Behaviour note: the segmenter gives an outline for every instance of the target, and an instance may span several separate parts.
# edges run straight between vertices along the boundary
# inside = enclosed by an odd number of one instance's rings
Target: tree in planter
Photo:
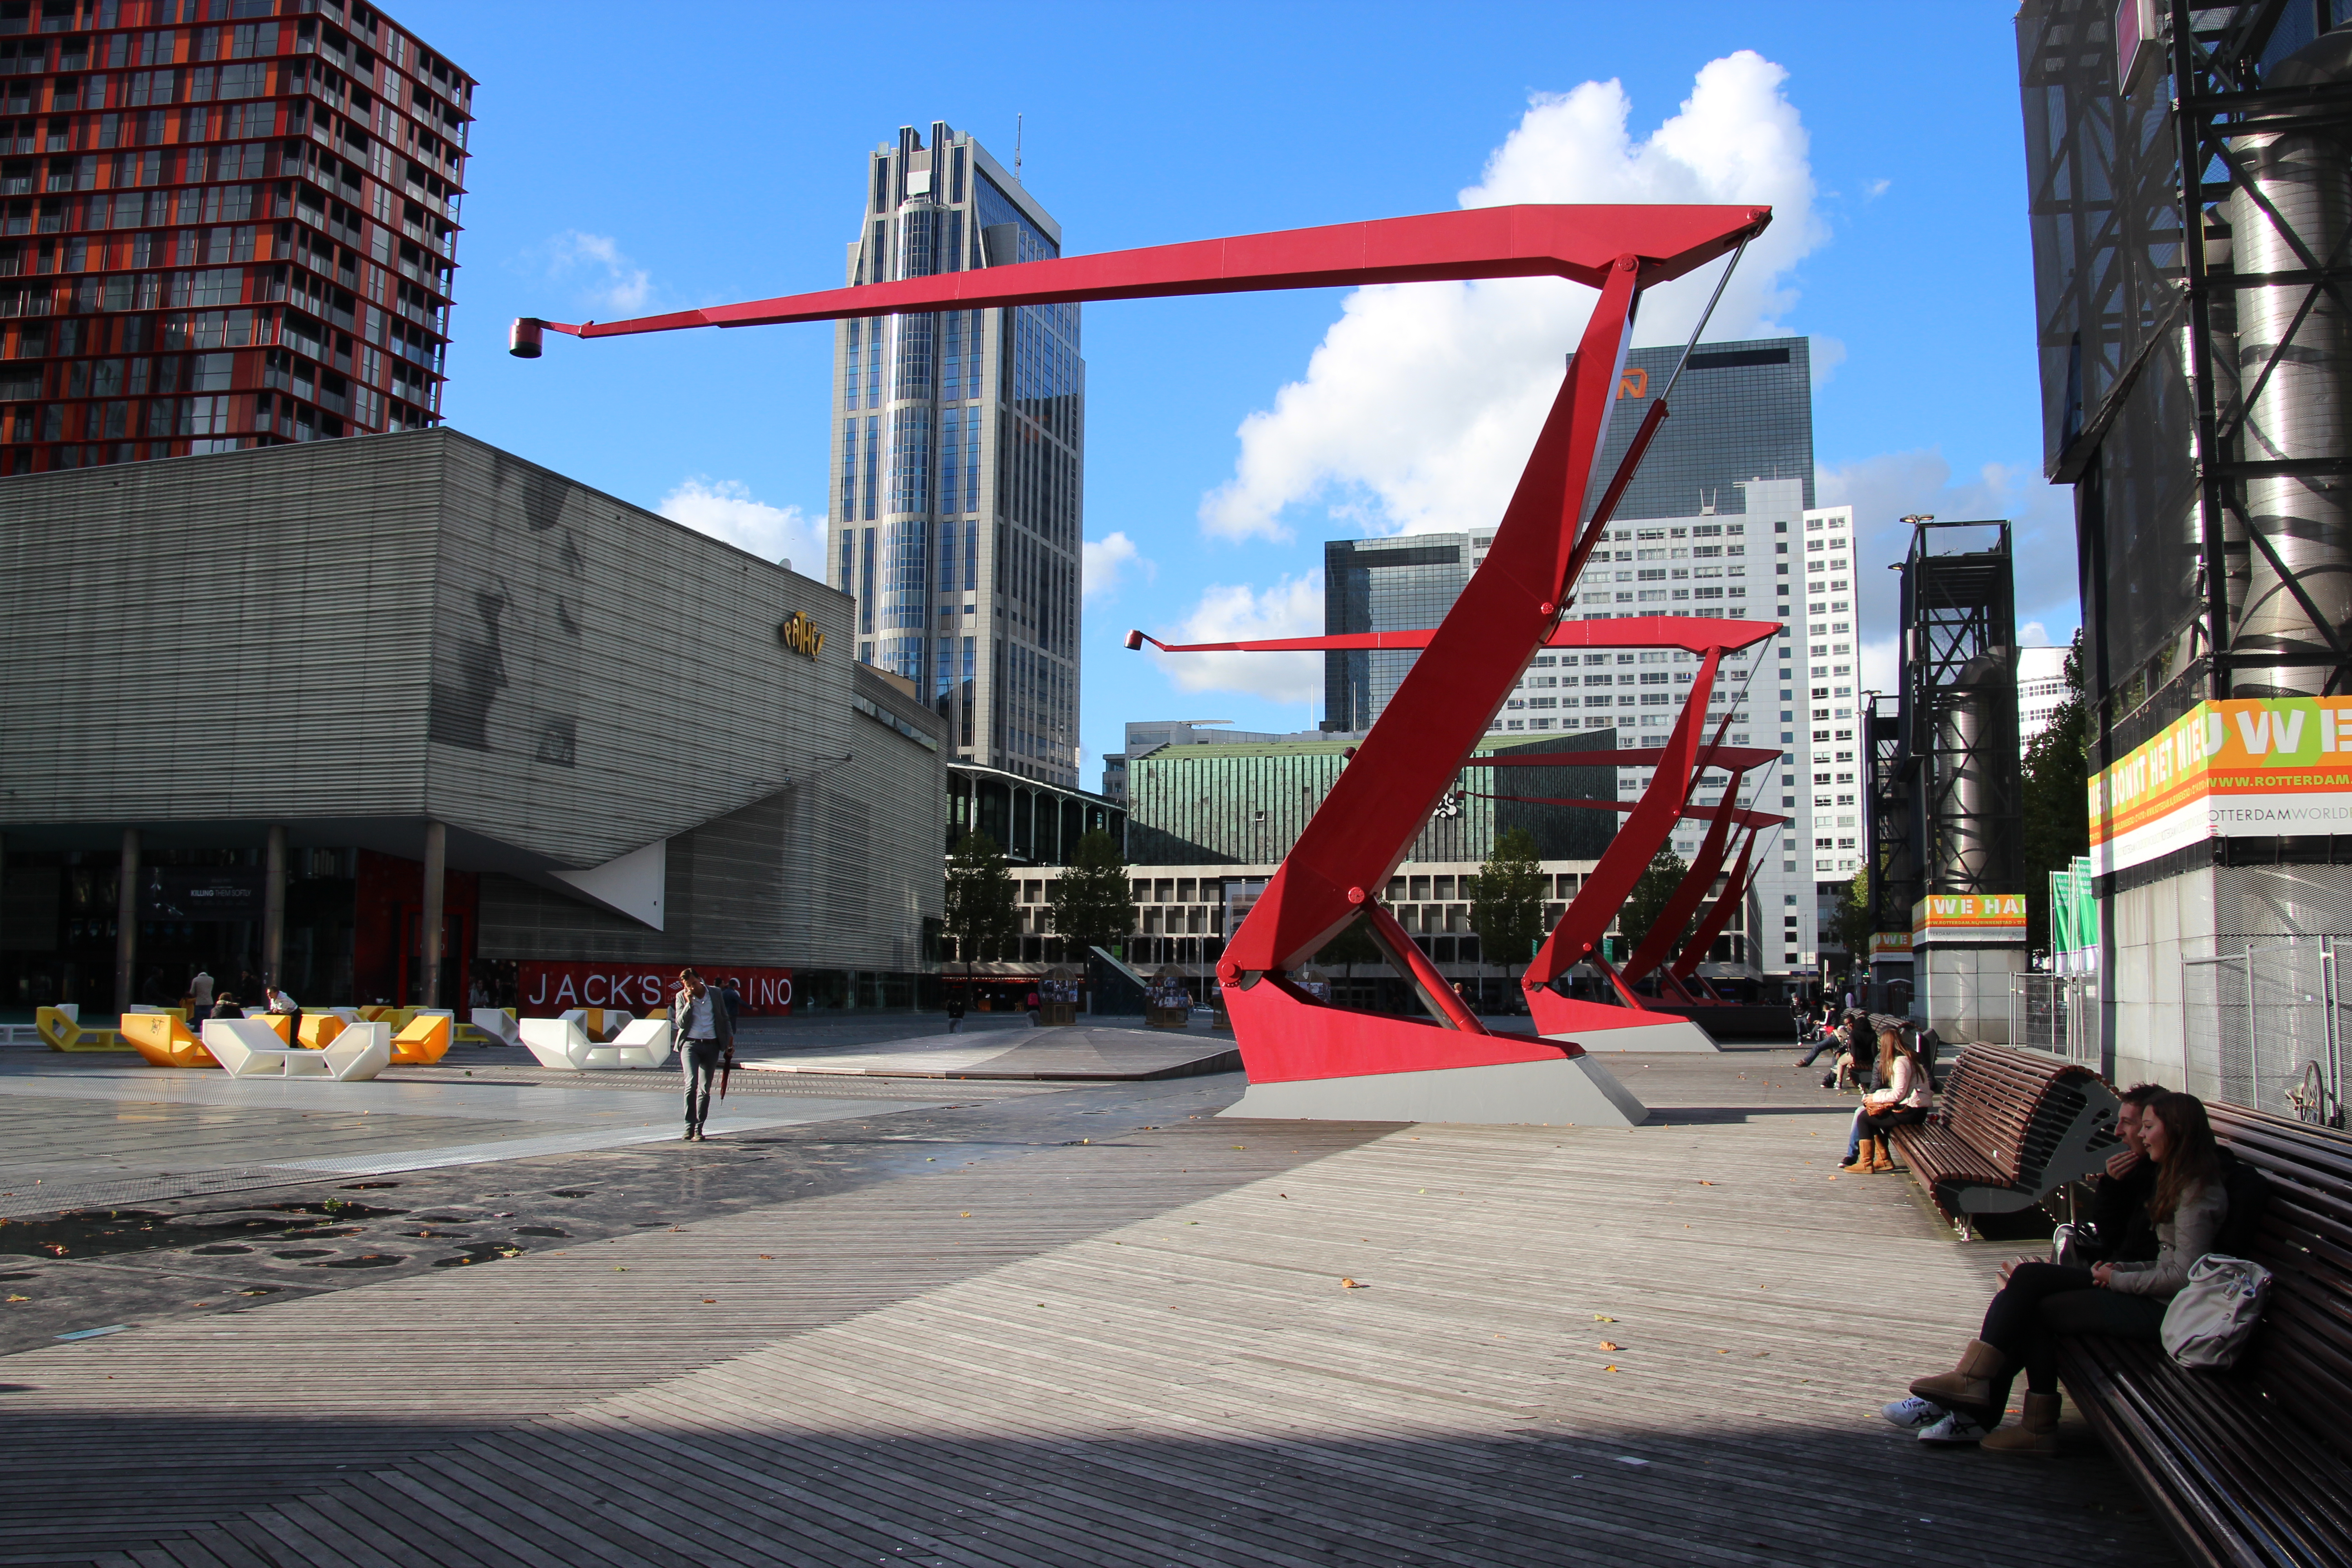
[[[1514,961],[1523,967],[1543,931],[1544,902],[1549,889],[1533,836],[1527,829],[1514,827],[1500,833],[1478,876],[1470,920],[1487,962],[1501,962],[1509,980]]]
[[[1108,948],[1129,934],[1135,921],[1127,863],[1118,844],[1108,832],[1098,829],[1085,834],[1076,845],[1072,860],[1054,884],[1051,908],[1055,931],[1063,939],[1065,953],[1083,965],[1091,981],[1094,972],[1093,947]]]
[[[983,946],[999,949],[1018,935],[1016,889],[1006,858],[990,835],[976,830],[968,833],[949,856],[946,870],[944,929],[956,942],[966,967],[967,996],[969,1000],[973,964]]]

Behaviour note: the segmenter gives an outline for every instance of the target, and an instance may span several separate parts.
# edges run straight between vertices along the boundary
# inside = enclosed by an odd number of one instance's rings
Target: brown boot
[[[1874,1139],[1874,1168],[1877,1173],[1892,1173],[1896,1170],[1889,1142],[1885,1136]]]
[[[2059,1451],[2058,1424],[2061,1406],[2060,1395],[2028,1393],[2024,1397],[2021,1421],[2016,1426],[2004,1427],[1987,1436],[1979,1446],[1985,1451],[2047,1458],[2056,1456]]]
[[[2011,1363],[1996,1347],[1980,1340],[1970,1341],[1954,1371],[1918,1379],[1910,1384],[1909,1392],[1915,1396],[1948,1407],[1960,1406],[1972,1410],[1987,1408],[1992,1405],[1991,1380],[2011,1371]],[[1999,1411],[1991,1412],[1997,1420]]]

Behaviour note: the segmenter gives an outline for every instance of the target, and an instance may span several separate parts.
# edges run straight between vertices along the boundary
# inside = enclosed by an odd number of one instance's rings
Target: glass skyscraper
[[[1670,416],[1659,429],[1614,515],[1624,520],[1687,517],[1706,512],[1739,515],[1747,504],[1740,485],[1750,480],[1799,479],[1804,508],[1815,506],[1809,339],[1794,337],[1703,343],[1694,353],[1673,394]],[[1591,481],[1591,500],[1598,501],[1653,398],[1663,392],[1684,350],[1678,345],[1632,349],[1621,377],[1616,407]]]
[[[836,325],[828,568],[834,584],[857,599],[856,657],[908,682],[948,723],[955,759],[1067,787],[1077,784],[1084,397],[1078,306],[1060,305],[898,315]],[[934,121],[928,141],[911,125],[870,156],[861,233],[848,245],[847,281],[851,286],[1060,256],[1060,226],[974,139]]]

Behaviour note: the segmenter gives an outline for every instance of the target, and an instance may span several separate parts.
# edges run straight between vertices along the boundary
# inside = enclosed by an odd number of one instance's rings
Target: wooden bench
[[[2268,1181],[2267,1199],[2233,1179],[2233,1214],[2217,1251],[2252,1258],[2275,1276],[2263,1326],[2237,1367],[2226,1373],[2182,1370],[2157,1344],[2087,1337],[2062,1342],[2058,1367],[2065,1389],[2147,1497],[2185,1555],[2194,1562],[2252,1568],[2260,1564],[2352,1564],[2352,1464],[2340,1435],[2352,1402],[2352,1137],[2263,1113],[2214,1103],[2208,1108],[2223,1145]]]
[[[1944,1216],[1967,1237],[1975,1215],[2015,1212],[2039,1204],[2054,1190],[2099,1170],[2117,1142],[2114,1128],[2120,1103],[2112,1089],[2087,1068],[2042,1054],[1980,1043],[1967,1046],[1939,1085],[1937,1110],[1925,1123],[1896,1129],[1889,1138]]]

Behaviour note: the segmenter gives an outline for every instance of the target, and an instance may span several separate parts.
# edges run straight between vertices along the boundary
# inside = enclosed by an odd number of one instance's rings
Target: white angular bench
[[[542,1066],[558,1070],[589,1070],[659,1068],[667,1062],[671,1051],[670,1026],[667,1020],[646,1019],[631,1021],[610,1044],[595,1042],[587,1033],[577,1012],[552,1019],[522,1019],[519,1025],[522,1041]]]
[[[383,1022],[352,1024],[323,1051],[287,1047],[265,1021],[254,1018],[205,1020],[203,1037],[205,1048],[231,1077],[269,1077],[331,1079],[337,1081],[364,1081],[375,1078],[391,1061],[390,1029]]]

